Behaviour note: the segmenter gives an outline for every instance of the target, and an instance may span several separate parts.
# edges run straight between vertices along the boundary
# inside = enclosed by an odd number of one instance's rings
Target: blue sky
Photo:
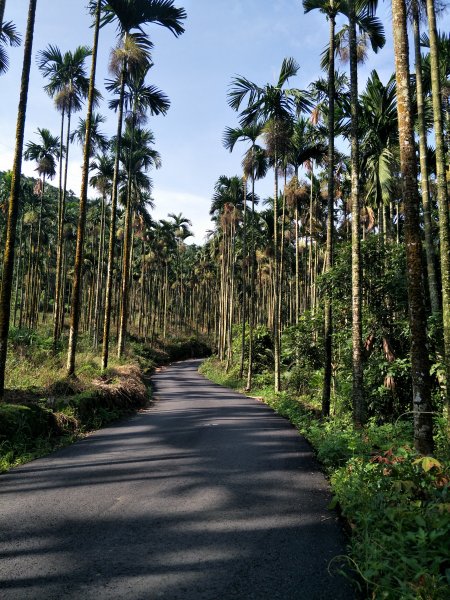
[[[154,182],[155,218],[164,218],[169,212],[182,213],[192,220],[196,243],[201,243],[210,224],[208,212],[215,182],[219,176],[240,174],[241,153],[246,149],[238,146],[232,154],[223,148],[221,141],[224,127],[237,125],[237,115],[227,105],[227,91],[232,77],[239,74],[261,85],[269,81],[275,81],[284,57],[293,56],[300,65],[299,76],[290,82],[290,87],[306,88],[310,82],[323,75],[320,70],[320,54],[328,38],[328,24],[324,16],[317,12],[304,15],[301,0],[181,0],[174,3],[187,10],[186,31],[179,39],[160,27],[150,26],[147,31],[155,45],[153,53],[154,66],[149,75],[149,82],[161,88],[171,99],[172,105],[167,117],[150,117],[148,125],[155,133],[156,147],[162,155],[163,167],[151,174]],[[62,51],[73,50],[78,44],[92,45],[92,32],[85,8],[86,0],[38,0],[34,55],[50,43],[59,46]],[[0,78],[2,105],[0,120],[0,170],[11,169],[23,47],[8,49],[11,63],[9,73]],[[25,140],[32,140],[37,127],[46,127],[55,134],[59,134],[59,115],[54,108],[52,100],[42,91],[44,82],[34,60],[31,78]],[[381,3],[378,14],[386,26],[387,46],[377,55],[371,54],[361,70],[360,88],[371,69],[377,69],[384,82],[394,70],[390,25],[390,3]],[[100,112],[106,116],[105,133],[114,135],[117,119],[107,108],[108,95],[104,88],[110,50],[115,42],[115,30],[112,25],[101,31],[97,85],[105,97]],[[14,21],[24,34],[28,0],[7,0],[5,19]],[[80,186],[81,149],[72,147],[69,175],[69,187],[78,195]],[[264,198],[272,193],[272,180],[270,176],[258,185],[257,192]],[[35,165],[24,162],[23,171],[31,176]],[[85,114],[83,110],[75,119]]]

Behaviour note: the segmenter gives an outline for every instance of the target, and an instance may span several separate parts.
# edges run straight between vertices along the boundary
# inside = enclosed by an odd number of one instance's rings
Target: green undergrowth
[[[80,336],[78,347],[75,378],[68,378],[65,373],[66,350],[64,340],[57,353],[53,353],[51,332],[43,328],[38,332],[12,327],[8,355],[5,401],[0,406],[0,472],[46,454],[59,447],[67,445],[93,431],[121,418],[145,406],[149,401],[151,394],[147,377],[157,366],[195,356],[202,357],[210,353],[207,344],[194,338],[172,339],[164,343],[156,340],[150,345],[134,337],[130,339],[126,352],[121,360],[117,360],[113,347],[111,351],[108,369],[102,374],[100,352],[92,350],[92,343],[88,336]]]
[[[391,600],[443,600],[450,597],[450,467],[448,445],[444,434],[438,434],[436,440],[436,458],[418,456],[413,448],[411,424],[402,420],[380,425],[373,421],[361,429],[354,429],[349,413],[345,411],[326,420],[319,419],[316,408],[309,397],[299,397],[291,392],[274,393],[265,377],[257,377],[251,395],[261,399],[279,414],[290,420],[312,445],[330,480],[334,497],[331,508],[339,507],[348,524],[349,538],[349,550],[345,561],[353,571],[355,583],[364,598]],[[200,370],[206,377],[219,384],[243,391],[243,383],[234,370],[227,374],[222,364],[213,358],[204,362]]]

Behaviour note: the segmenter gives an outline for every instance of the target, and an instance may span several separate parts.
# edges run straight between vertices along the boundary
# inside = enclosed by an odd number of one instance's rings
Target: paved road
[[[0,596],[2,600],[84,599],[247,600],[351,600],[353,596],[344,579],[327,574],[329,559],[345,551],[345,542],[335,515],[325,508],[330,499],[325,479],[319,471],[308,446],[288,423],[262,404],[224,388],[211,384],[195,372],[199,362],[193,360],[173,365],[154,376],[157,402],[149,409],[41,460],[37,460],[0,477]]]

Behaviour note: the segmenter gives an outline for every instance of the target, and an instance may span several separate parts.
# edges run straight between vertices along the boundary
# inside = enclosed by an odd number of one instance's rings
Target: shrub
[[[26,405],[4,404],[0,406],[0,441],[23,442],[38,437],[47,437],[55,431],[56,424],[52,412],[38,405]]]

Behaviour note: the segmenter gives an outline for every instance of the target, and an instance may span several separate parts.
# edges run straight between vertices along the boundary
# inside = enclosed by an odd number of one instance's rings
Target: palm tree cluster
[[[440,401],[450,398],[450,345],[448,153],[449,123],[448,85],[450,73],[448,34],[437,32],[434,0],[421,3],[392,0],[396,72],[385,84],[373,70],[360,94],[358,90],[358,65],[370,49],[376,52],[386,43],[382,24],[375,14],[377,3],[329,0],[303,0],[304,11],[319,10],[327,17],[330,28],[328,44],[321,58],[327,76],[312,83],[305,91],[287,86],[300,70],[294,58],[284,59],[276,84],[259,85],[242,76],[233,78],[228,96],[229,105],[239,114],[239,126],[225,128],[223,143],[231,152],[239,140],[247,143],[240,176],[221,176],[217,181],[211,209],[216,224],[209,246],[219,259],[216,285],[219,295],[215,325],[217,352],[229,370],[237,345],[232,328],[240,325],[239,360],[241,378],[246,365],[248,390],[253,383],[255,330],[265,327],[270,339],[275,391],[279,391],[292,373],[302,362],[298,340],[305,318],[316,324],[309,340],[309,349],[320,348],[322,373],[322,415],[330,415],[332,390],[336,387],[343,346],[341,335],[345,330],[350,341],[348,365],[352,383],[352,411],[355,425],[363,425],[370,415],[389,417],[371,403],[371,362],[377,346],[385,364],[379,375],[391,400],[387,411],[394,414],[393,398],[406,393],[410,401],[400,403],[396,414],[413,409],[416,448],[425,454],[433,450],[433,413],[439,412]],[[255,211],[255,181],[273,168],[275,189],[264,210]],[[380,294],[372,284],[376,273],[386,283],[395,267],[401,275],[404,300],[399,305],[398,288],[389,290],[379,281]],[[394,364],[401,354],[410,364],[410,373],[400,392],[399,377],[392,375]],[[407,25],[411,21],[416,52],[415,78],[410,77]],[[410,346],[393,341],[395,324],[403,320]],[[336,70],[336,59],[350,63],[348,75]],[[374,253],[382,259],[381,270],[369,262]],[[344,17],[345,26],[337,32],[336,16]],[[297,351],[290,355],[291,339],[297,339]],[[419,33],[425,19],[429,33]],[[400,266],[399,252],[406,257]],[[432,138],[436,148],[428,147]],[[346,272],[342,272],[344,256]]]
[[[147,337],[152,330],[154,336],[161,319],[145,319],[147,303],[164,302],[160,296],[155,301],[154,293],[161,288],[149,283],[149,240],[160,236],[159,230],[163,228],[180,255],[184,239],[189,233],[180,214],[171,227],[155,224],[147,210],[152,206],[150,169],[162,166],[152,131],[145,126],[149,115],[166,115],[170,105],[169,99],[160,89],[146,82],[153,63],[151,53],[153,45],[147,32],[147,26],[154,24],[162,26],[178,38],[184,31],[185,9],[175,7],[173,0],[90,0],[87,9],[92,19],[94,39],[92,48],[81,46],[72,51],[63,52],[52,44],[37,53],[37,65],[45,80],[45,89],[61,116],[59,137],[46,129],[38,129],[36,137],[23,148],[28,89],[32,58],[36,0],[31,0],[29,5],[14,166],[12,173],[3,175],[2,182],[5,219],[4,253],[0,307],[0,391],[3,395],[9,324],[35,328],[41,320],[46,322],[52,309],[53,348],[56,353],[68,318],[69,336],[67,363],[68,375],[74,375],[78,330],[91,331],[94,347],[102,337],[102,364],[107,367],[110,341],[111,319],[117,328],[119,358],[124,351],[128,328],[136,323],[135,315],[139,304],[139,331]],[[106,87],[111,94],[109,108],[117,113],[117,135],[109,141],[100,129],[105,118],[94,111],[102,98],[96,87],[96,71],[101,29],[111,24],[117,28],[117,43],[111,54],[111,78]],[[79,200],[67,189],[70,147],[75,141],[83,145],[82,186]],[[13,24],[2,22],[6,4],[4,0],[0,4],[1,27],[0,70],[5,71],[8,65],[4,44],[17,45],[20,40]],[[21,175],[22,158],[34,162],[39,179],[34,185]],[[86,105],[86,118],[80,118],[77,128],[73,126],[73,116]],[[89,183],[101,195],[99,200],[88,200]],[[60,178],[57,190],[48,184],[58,173]],[[91,59],[91,71],[89,77],[85,65]],[[180,266],[174,268],[179,275]]]

